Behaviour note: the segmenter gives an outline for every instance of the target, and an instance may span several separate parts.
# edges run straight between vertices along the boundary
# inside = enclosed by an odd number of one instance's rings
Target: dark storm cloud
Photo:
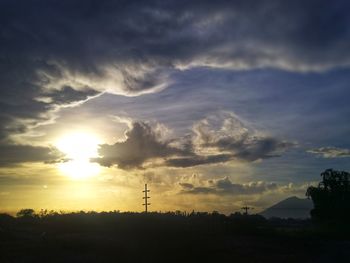
[[[0,123],[0,140],[6,139],[9,134],[25,132],[27,127],[52,118],[50,112],[58,106],[81,100],[95,92],[106,92],[128,95],[135,95],[161,90],[172,82],[172,72],[198,66],[234,69],[265,67],[280,68],[293,71],[320,70],[349,65],[349,3],[345,1],[234,1],[113,1],[82,0],[68,1],[49,0],[45,1],[31,0],[24,1],[2,0],[0,4]],[[267,142],[256,141],[255,148],[259,148],[262,156],[270,152],[265,148],[274,148],[276,143],[271,140]],[[249,151],[240,153],[243,159],[253,160],[257,158]],[[71,94],[75,90],[80,94]]]
[[[118,142],[113,145],[108,145],[106,144],[100,145],[99,154],[103,157],[94,159],[92,160],[104,166],[118,165],[119,168],[123,169],[127,169],[140,167],[148,160],[156,158],[164,158],[169,156],[186,154],[180,149],[170,146],[168,142],[161,142],[159,134],[146,123],[140,122],[135,122],[130,130],[126,132],[127,139],[122,142]]]
[[[234,158],[231,154],[219,154],[208,156],[199,156],[193,153],[192,156],[186,157],[168,159],[165,163],[168,166],[175,167],[179,167],[183,168],[196,166],[198,165],[211,164],[228,162]]]
[[[274,183],[257,182],[253,182],[248,184],[238,184],[232,183],[228,177],[224,177],[226,178],[204,181],[206,182],[202,182],[202,185],[194,185],[190,183],[180,183],[181,189],[180,194],[206,194],[227,195],[247,195],[260,194],[267,191],[272,191],[278,188],[276,184]]]
[[[53,163],[65,161],[63,153],[59,152],[57,149],[50,147],[43,147],[27,145],[8,145],[2,144],[4,145],[0,145],[0,153],[1,151],[0,160],[0,166],[7,166],[14,165],[27,162],[36,162]]]
[[[335,147],[319,147],[321,148],[317,148],[306,151],[313,154],[315,154],[324,158],[339,158],[350,157],[350,149],[339,148]]]
[[[149,160],[158,158],[162,159],[166,159],[165,164],[167,166],[180,167],[189,167],[198,165],[216,163],[229,161],[232,157],[231,155],[221,154],[210,156],[199,156],[193,152],[193,148],[190,142],[186,142],[176,147],[173,144],[175,140],[165,141],[161,141],[161,135],[154,130],[149,124],[142,122],[135,122],[130,130],[126,132],[126,140],[122,142],[118,142],[113,145],[104,144],[100,146],[99,153],[102,157],[91,160],[97,162],[101,165],[109,167],[115,165],[122,169],[141,168],[144,163]]]
[[[276,1],[272,0],[258,1],[173,1],[105,1],[89,0],[63,1],[51,0],[45,1],[29,0],[25,1],[1,0],[2,48],[8,52],[9,58],[15,55],[33,60],[40,59],[57,63],[70,69],[89,74],[101,74],[101,64],[115,63],[118,67],[126,62],[156,66],[172,66],[178,63],[185,65],[192,64],[211,64],[210,58],[219,63],[242,64],[249,66],[262,66],[266,63],[269,66],[297,68],[299,66],[309,68],[330,67],[348,63],[349,19],[347,15],[348,2],[339,0],[334,3],[327,1]]]
[[[295,145],[293,143],[281,141],[275,138],[255,135],[254,132],[246,128],[237,118],[232,112],[218,112],[196,123],[193,127],[193,132],[192,136],[187,136],[170,140],[164,140],[160,132],[150,126],[150,124],[142,122],[134,122],[130,130],[126,132],[126,140],[112,145],[105,144],[100,145],[99,152],[100,157],[92,160],[104,166],[108,166],[118,165],[118,167],[123,169],[140,168],[148,161],[159,159],[162,161],[159,165],[182,168],[208,164],[224,163],[233,160],[237,160],[249,162],[278,156],[289,148]],[[215,123],[211,123],[214,119]]]

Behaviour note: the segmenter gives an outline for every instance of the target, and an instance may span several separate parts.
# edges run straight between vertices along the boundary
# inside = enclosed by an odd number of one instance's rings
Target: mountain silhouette
[[[266,218],[276,217],[283,218],[296,218],[300,219],[305,218],[309,218],[311,209],[313,209],[313,204],[311,200],[306,198],[304,199],[293,196],[281,201],[261,212],[259,214],[265,217]]]

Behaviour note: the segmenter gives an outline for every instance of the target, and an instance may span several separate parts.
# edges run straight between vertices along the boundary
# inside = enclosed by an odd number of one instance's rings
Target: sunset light
[[[350,253],[350,1],[342,0],[264,0],[168,1],[64,0],[0,0],[0,262],[82,262],[86,263],[123,262],[274,262],[349,262]]]
[[[74,179],[83,179],[91,177],[97,175],[100,171],[100,167],[98,164],[90,162],[90,158],[98,157],[97,149],[100,142],[97,136],[89,133],[78,132],[76,133],[68,134],[59,139],[56,143],[56,147],[65,154],[69,161],[63,163],[59,163],[58,166],[59,170],[64,174]]]

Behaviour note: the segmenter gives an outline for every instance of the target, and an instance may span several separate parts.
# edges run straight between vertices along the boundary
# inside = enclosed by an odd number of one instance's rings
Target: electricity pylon
[[[255,209],[253,207],[243,206],[245,207],[240,208],[245,211],[244,215],[248,215],[248,210],[253,209]]]
[[[144,201],[143,205],[145,206],[145,213],[149,212],[148,211],[148,205],[152,205],[149,203],[148,204],[148,199],[151,198],[147,195],[149,194],[147,193],[151,191],[147,189],[147,184],[145,184],[145,189],[141,192],[144,192],[144,198],[143,196]]]

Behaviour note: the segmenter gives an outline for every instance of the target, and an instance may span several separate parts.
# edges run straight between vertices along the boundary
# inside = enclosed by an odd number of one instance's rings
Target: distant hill
[[[313,209],[313,205],[312,200],[308,199],[302,199],[295,196],[293,196],[281,201],[274,205],[268,208],[259,214],[260,214],[267,218],[275,217],[284,218],[309,218],[310,216],[310,210]]]

